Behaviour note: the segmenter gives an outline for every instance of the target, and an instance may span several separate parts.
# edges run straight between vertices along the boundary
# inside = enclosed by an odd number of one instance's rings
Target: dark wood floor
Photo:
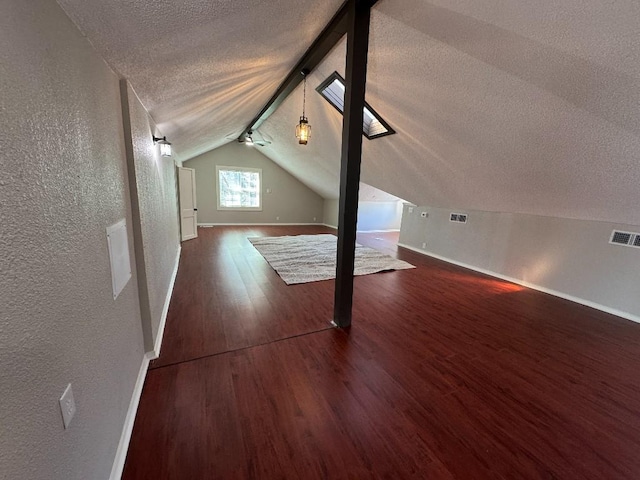
[[[123,479],[453,479],[640,479],[640,325],[594,310],[398,248],[397,255],[419,268],[355,278],[353,327],[348,332],[327,328],[332,313],[333,281],[286,286],[245,239],[251,236],[320,233],[329,230],[313,227],[200,228],[198,239],[185,243],[160,358],[153,363],[144,386]],[[394,236],[371,234],[360,236],[359,242],[395,254]]]

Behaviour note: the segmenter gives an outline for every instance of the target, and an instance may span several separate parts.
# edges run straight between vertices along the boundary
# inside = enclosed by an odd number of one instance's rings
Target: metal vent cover
[[[462,223],[466,223],[467,221],[468,216],[467,214],[459,213],[451,213],[450,216],[450,222]]]
[[[610,238],[609,243],[613,244],[633,247],[640,248],[640,233],[613,230]]]

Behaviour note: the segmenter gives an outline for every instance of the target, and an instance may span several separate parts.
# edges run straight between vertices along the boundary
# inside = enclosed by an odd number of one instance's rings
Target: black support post
[[[344,328],[351,326],[353,295],[353,280],[357,217],[362,147],[363,123],[363,113],[365,94],[371,2],[358,0],[349,0],[347,4],[348,8],[347,23],[346,88],[344,106],[341,161],[338,237],[334,311],[334,322],[337,327]]]

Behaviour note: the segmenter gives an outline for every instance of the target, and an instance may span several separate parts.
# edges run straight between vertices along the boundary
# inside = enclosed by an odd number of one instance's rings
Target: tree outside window
[[[262,173],[261,169],[238,167],[216,166],[217,180],[218,204],[218,210],[262,210],[261,193],[261,179]]]

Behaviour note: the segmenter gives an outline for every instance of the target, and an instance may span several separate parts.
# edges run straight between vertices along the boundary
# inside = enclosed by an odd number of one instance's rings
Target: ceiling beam
[[[275,111],[301,82],[304,77],[303,71],[308,73],[313,71],[347,32],[347,24],[348,2],[345,2],[305,53],[292,69],[273,95],[257,115],[247,126],[237,139],[243,141],[248,132],[255,130]],[[378,0],[367,0],[366,2],[371,8]]]

